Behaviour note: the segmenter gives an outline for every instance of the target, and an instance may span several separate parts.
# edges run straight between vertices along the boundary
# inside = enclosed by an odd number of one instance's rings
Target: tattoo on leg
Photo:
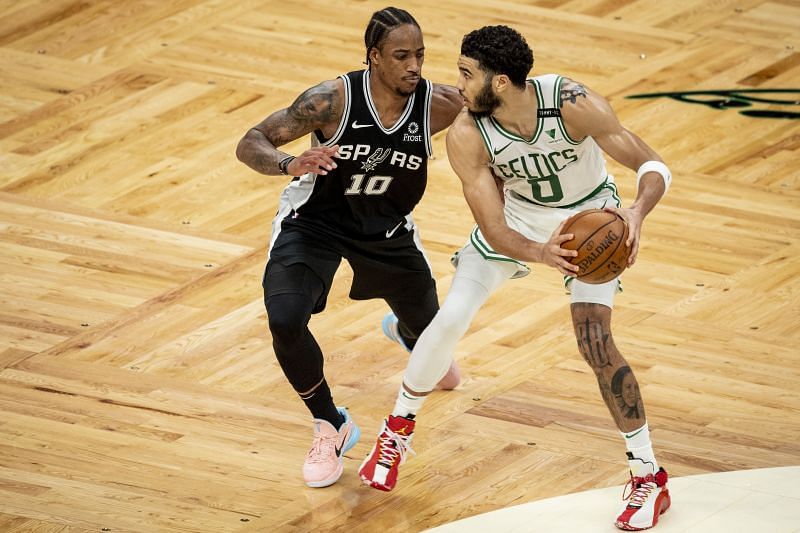
[[[588,318],[583,322],[576,325],[576,337],[578,342],[579,350],[584,358],[594,370],[598,370],[611,365],[607,342],[610,336],[610,332],[603,331],[602,324],[598,322],[590,322]]]
[[[598,375],[598,385],[600,389],[601,395],[614,421],[618,428],[623,427],[623,420],[619,411],[616,400],[608,384],[605,379]]]
[[[612,379],[611,386],[611,390],[616,400],[619,409],[623,417],[630,419],[644,418],[643,407],[638,384],[629,366],[623,366],[616,371]]]

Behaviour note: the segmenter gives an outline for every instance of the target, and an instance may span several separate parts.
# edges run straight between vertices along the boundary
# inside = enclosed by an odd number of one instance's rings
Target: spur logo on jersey
[[[419,130],[419,125],[415,122],[410,122],[407,129],[407,133],[404,133],[403,138],[403,142],[418,142],[422,141],[422,135],[417,133]]]
[[[371,145],[361,144],[355,145],[340,145],[337,156],[337,159],[357,161],[366,158],[362,163],[362,170],[367,171],[373,170],[379,165],[388,160],[388,164],[398,167],[410,170],[415,170],[419,169],[424,161],[422,157],[414,155],[410,155],[400,151],[380,147],[373,149]]]
[[[388,157],[390,152],[392,151],[391,148],[377,148],[368,158],[367,160],[362,163],[362,170],[368,172],[374,169]]]

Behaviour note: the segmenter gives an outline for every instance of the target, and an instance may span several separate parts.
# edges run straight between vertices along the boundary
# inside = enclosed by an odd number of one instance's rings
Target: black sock
[[[323,380],[315,390],[306,396],[300,395],[314,418],[325,420],[332,424],[334,428],[338,430],[344,422],[344,418],[334,404],[330,390],[326,380]]]

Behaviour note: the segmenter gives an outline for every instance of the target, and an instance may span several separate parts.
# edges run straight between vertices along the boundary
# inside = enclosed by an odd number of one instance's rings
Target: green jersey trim
[[[495,157],[491,143],[490,137],[486,131],[481,119],[473,116],[472,117],[483,140],[490,158],[491,163],[495,163]]]
[[[474,247],[480,254],[486,260],[511,262],[521,266],[530,272],[530,268],[525,263],[498,253],[493,250],[488,244],[481,239],[478,226],[476,226],[470,234],[470,241]]]
[[[537,113],[536,119],[537,123],[536,129],[530,141],[518,135],[510,132],[509,132],[492,116],[489,117],[490,122],[501,135],[511,140],[523,142],[529,145],[533,144],[537,141],[539,136],[543,129],[543,119],[539,118]],[[529,79],[528,82],[532,82],[536,95],[539,110],[544,107],[544,102],[541,88],[538,81],[534,79]]]

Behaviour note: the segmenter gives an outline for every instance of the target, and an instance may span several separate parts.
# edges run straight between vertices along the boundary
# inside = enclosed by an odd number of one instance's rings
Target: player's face
[[[624,376],[622,383],[622,397],[626,406],[630,407],[634,407],[638,404],[639,396],[638,388],[634,378],[633,374],[629,372]]]
[[[477,116],[487,116],[493,113],[502,102],[495,93],[492,86],[492,77],[487,75],[484,71],[480,69],[478,61],[461,55],[457,63],[459,70],[459,76],[457,87],[470,113]]]
[[[374,70],[381,78],[383,82],[401,96],[410,96],[415,90],[420,80],[422,66],[424,59],[424,47],[422,34],[419,28],[411,24],[404,24],[394,29],[388,34],[380,48],[372,51],[371,62]]]

